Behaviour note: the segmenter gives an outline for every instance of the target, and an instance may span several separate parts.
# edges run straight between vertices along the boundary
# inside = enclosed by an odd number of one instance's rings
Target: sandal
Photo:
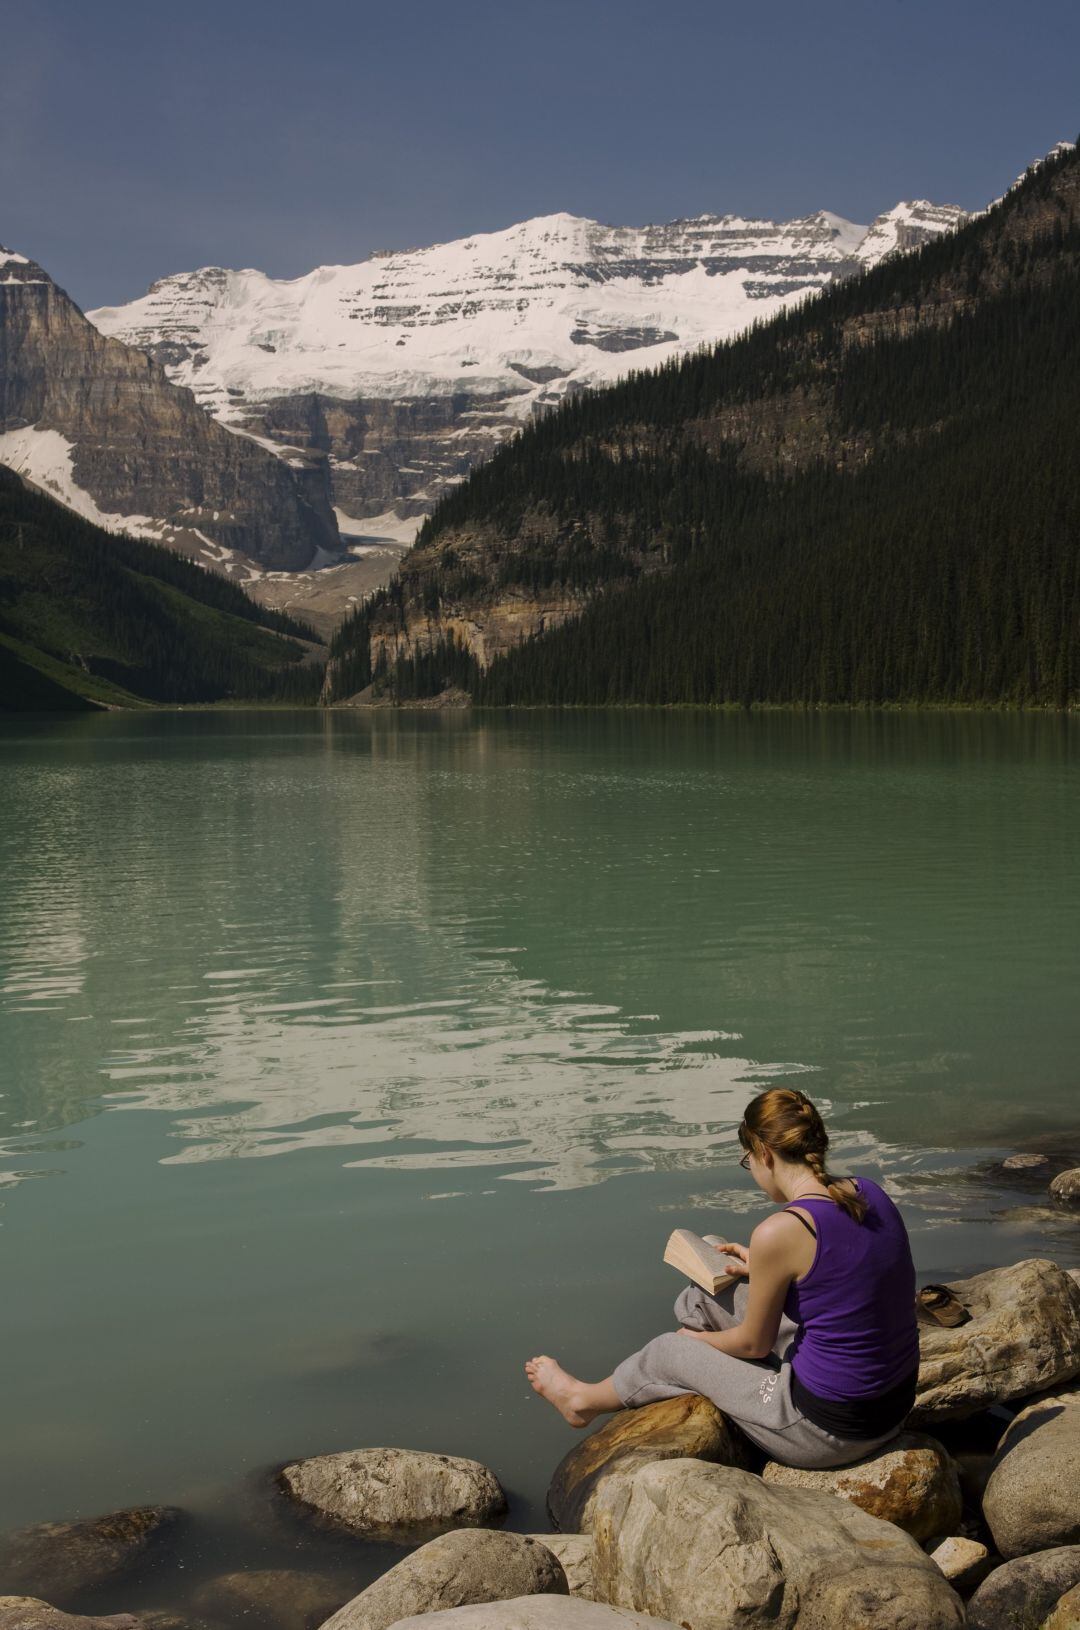
[[[942,1326],[952,1328],[963,1324],[971,1320],[971,1315],[947,1285],[929,1284],[918,1291],[916,1299],[918,1312]]]

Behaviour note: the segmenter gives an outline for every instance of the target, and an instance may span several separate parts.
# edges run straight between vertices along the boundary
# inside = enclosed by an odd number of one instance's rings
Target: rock
[[[1073,1204],[1080,1204],[1080,1168],[1074,1168],[1058,1174],[1049,1185],[1049,1192],[1054,1199]]]
[[[1035,1170],[1046,1167],[1050,1163],[1048,1156],[1032,1153],[1018,1153],[1005,1158],[1001,1163],[1001,1169],[1005,1171],[1022,1171]]]
[[[833,1630],[849,1626],[867,1630],[943,1630],[963,1624],[962,1604],[939,1569],[910,1536],[844,1500],[826,1499],[814,1491],[770,1486],[746,1471],[692,1460],[670,1460],[611,1472],[598,1492],[594,1513],[596,1589],[602,1600],[673,1621],[688,1630]]]
[[[69,1614],[43,1600],[25,1596],[6,1595],[0,1597],[0,1630],[142,1630],[143,1620],[128,1614],[89,1617]]]
[[[356,1586],[296,1570],[268,1569],[227,1573],[214,1577],[199,1587],[194,1598],[196,1607],[210,1618],[229,1623],[235,1618],[251,1616],[262,1626],[273,1626],[283,1630],[315,1630],[354,1595]]]
[[[1080,1630],[1080,1584],[1061,1597],[1048,1618],[1044,1620],[1040,1630]]]
[[[1059,1604],[1062,1597],[1080,1582],[1080,1545],[1039,1552],[1009,1561],[992,1571],[968,1602],[968,1624],[971,1630],[1031,1630],[1042,1625],[1044,1620]]]
[[[594,1602],[566,1597],[540,1595],[517,1598],[500,1603],[463,1607],[400,1621],[394,1630],[676,1630],[673,1626],[652,1617]]]
[[[570,1594],[595,1601],[594,1567],[594,1541],[590,1534],[557,1534],[537,1534],[529,1536],[552,1551],[564,1569]]]
[[[548,1548],[527,1536],[490,1530],[463,1529],[448,1533],[425,1544],[352,1599],[326,1622],[324,1630],[380,1630],[412,1615],[425,1615],[443,1609],[546,1593],[569,1594],[564,1569]]]
[[[672,1458],[690,1458],[744,1467],[759,1463],[759,1458],[743,1436],[709,1400],[694,1394],[686,1394],[616,1414],[604,1425],[576,1444],[557,1466],[547,1494],[548,1510],[557,1528],[566,1533],[588,1532],[598,1483],[615,1468],[624,1466],[629,1459],[638,1464]]]
[[[1001,1440],[983,1496],[983,1512],[999,1552],[1008,1559],[1054,1547],[1080,1544],[1080,1390],[1074,1389],[1038,1399],[1016,1416]]]
[[[893,1523],[920,1541],[951,1531],[961,1519],[962,1501],[956,1466],[941,1444],[931,1437],[905,1432],[881,1450],[848,1466],[826,1470],[805,1470],[769,1461],[761,1474],[765,1482],[773,1486],[814,1490],[846,1499],[870,1514]]]
[[[949,1285],[972,1316],[967,1323],[951,1328],[919,1323],[921,1358],[916,1406],[909,1423],[920,1427],[971,1413],[993,1403],[1014,1399],[1055,1386],[1080,1373],[1080,1286],[1055,1263],[1035,1258]]]
[[[452,1529],[498,1522],[507,1510],[505,1495],[495,1475],[479,1462],[459,1457],[394,1448],[373,1448],[309,1458],[282,1468],[278,1482],[294,1498],[326,1518],[357,1533],[392,1539],[427,1537]]]
[[[969,1594],[982,1580],[993,1565],[989,1551],[985,1545],[964,1536],[954,1535],[942,1539],[929,1550],[929,1554],[953,1587],[963,1595]]]
[[[169,1537],[183,1514],[175,1507],[146,1506],[117,1511],[96,1518],[35,1524],[11,1533],[0,1547],[0,1578],[10,1591],[48,1590],[49,1598],[63,1600],[113,1581],[146,1557],[153,1548]]]

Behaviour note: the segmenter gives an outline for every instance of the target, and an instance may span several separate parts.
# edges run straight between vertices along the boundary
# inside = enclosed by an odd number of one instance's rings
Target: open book
[[[671,1265],[711,1294],[716,1294],[736,1282],[741,1276],[730,1271],[730,1259],[719,1248],[728,1243],[718,1235],[699,1236],[688,1229],[677,1229],[672,1232],[664,1252],[663,1261]]]

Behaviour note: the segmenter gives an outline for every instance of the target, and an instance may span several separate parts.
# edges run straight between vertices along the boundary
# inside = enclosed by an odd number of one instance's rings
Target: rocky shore
[[[296,1630],[632,1630],[765,1630],[1080,1630],[1080,1271],[1033,1258],[950,1284],[968,1318],[952,1327],[920,1322],[921,1363],[916,1405],[905,1432],[879,1453],[839,1469],[809,1472],[769,1462],[708,1400],[688,1395],[615,1416],[574,1444],[555,1471],[548,1492],[549,1534],[519,1534],[502,1529],[508,1500],[494,1472],[473,1459],[374,1446],[301,1460],[280,1468],[271,1497],[362,1546],[389,1540],[409,1550],[358,1594],[343,1580],[287,1568],[221,1573],[172,1610],[78,1612],[88,1597],[101,1604],[137,1563],[168,1545],[184,1514],[171,1507],[144,1507],[87,1520],[36,1524],[0,1542],[0,1630],[221,1630],[234,1625]],[[1071,1209],[1080,1195],[1080,1170],[1054,1177],[1053,1200]]]

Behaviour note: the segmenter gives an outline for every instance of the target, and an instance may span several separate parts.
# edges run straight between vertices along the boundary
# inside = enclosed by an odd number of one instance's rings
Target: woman
[[[691,1284],[675,1302],[680,1331],[658,1336],[597,1384],[582,1383],[545,1355],[525,1364],[531,1385],[573,1425],[581,1428],[602,1412],[638,1406],[687,1392],[707,1396],[772,1458],[793,1466],[818,1469],[842,1465],[878,1449],[898,1433],[913,1404],[918,1363],[914,1268],[905,1226],[894,1204],[877,1184],[865,1178],[832,1178],[824,1163],[829,1140],[817,1108],[797,1089],[773,1089],[759,1094],[748,1106],[737,1134],[745,1153],[740,1163],[769,1198],[781,1206],[754,1229],[749,1247],[727,1246],[733,1271],[745,1280],[715,1297]]]

